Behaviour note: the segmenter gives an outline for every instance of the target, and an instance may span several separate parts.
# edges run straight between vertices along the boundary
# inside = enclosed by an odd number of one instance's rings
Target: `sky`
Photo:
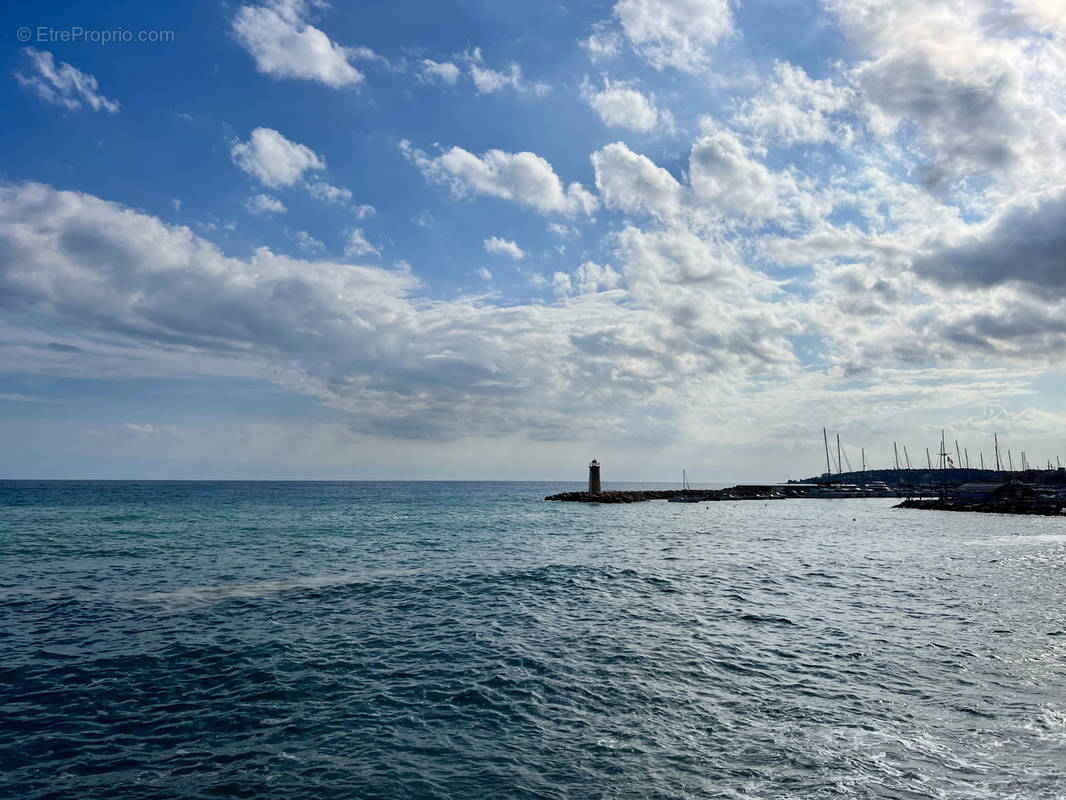
[[[604,480],[721,482],[793,480],[825,471],[823,428],[842,439],[845,466],[891,467],[894,441],[919,463],[945,432],[949,450],[991,463],[992,442],[1035,465],[1066,458],[1066,7],[1058,0],[623,0],[580,3],[219,1],[42,3],[0,9],[0,478],[583,480],[589,459],[601,460]]]

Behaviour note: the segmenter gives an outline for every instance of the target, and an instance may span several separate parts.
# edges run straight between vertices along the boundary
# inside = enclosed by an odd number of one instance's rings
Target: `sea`
[[[543,497],[581,484],[480,482],[0,482],[0,798],[230,798],[619,798],[1066,798],[1066,519],[894,509],[892,499],[823,499],[609,505],[545,502]]]

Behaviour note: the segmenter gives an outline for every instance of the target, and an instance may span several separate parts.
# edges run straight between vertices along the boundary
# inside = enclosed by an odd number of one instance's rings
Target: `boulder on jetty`
[[[1062,514],[1066,501],[1061,498],[1039,498],[1027,500],[1006,498],[974,501],[948,497],[928,499],[908,498],[894,507],[903,508],[930,510],[1009,514],[1057,516]]]

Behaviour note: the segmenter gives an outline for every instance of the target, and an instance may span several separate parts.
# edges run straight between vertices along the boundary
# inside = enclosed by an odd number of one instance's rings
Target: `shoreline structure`
[[[676,502],[704,502],[814,498],[905,498],[896,508],[1018,514],[1061,515],[1066,507],[1066,469],[1011,471],[982,470],[959,468],[930,470],[926,469],[866,470],[860,472],[825,474],[802,481],[779,484],[744,484],[722,489],[678,489],[604,490],[601,486],[599,461],[589,464],[589,490],[565,492],[544,497],[548,501],[611,504],[623,504],[661,500]]]

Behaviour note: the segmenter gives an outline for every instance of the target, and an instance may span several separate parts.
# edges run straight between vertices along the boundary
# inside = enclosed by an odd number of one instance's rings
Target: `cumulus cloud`
[[[346,233],[346,238],[344,250],[345,255],[349,257],[357,257],[370,254],[381,255],[381,248],[370,243],[367,239],[363,230],[359,228],[351,228]]]
[[[604,23],[600,23],[592,34],[586,38],[579,41],[579,45],[587,51],[590,59],[594,62],[614,57],[619,54],[620,42],[620,35],[615,31],[609,30]]]
[[[519,65],[512,63],[506,72],[483,68],[476,64],[471,64],[471,76],[479,94],[488,94],[497,92],[506,87],[517,89],[521,87],[521,70]]]
[[[690,152],[687,186],[646,156],[632,152],[623,142],[613,143],[592,154],[591,159],[596,174],[596,184],[605,207],[631,214],[643,213],[674,224],[695,225],[720,224],[757,226],[772,222],[792,227],[804,220],[828,213],[832,204],[802,189],[790,175],[773,172],[744,145],[737,133],[704,120],[705,134],[694,141]]]
[[[238,41],[253,57],[258,71],[279,78],[293,78],[317,81],[334,88],[357,87],[364,81],[364,75],[350,63],[351,52],[330,40],[327,34],[307,22],[308,6],[303,0],[275,0],[267,4],[258,6],[248,5],[239,9],[232,23],[232,30]]]
[[[734,117],[734,124],[746,127],[786,145],[835,141],[845,141],[851,135],[851,128],[842,113],[853,107],[856,101],[855,91],[849,86],[836,84],[831,79],[813,80],[802,68],[785,61],[777,61],[773,68],[773,81],[760,93],[744,102],[741,112]]]
[[[255,129],[247,142],[236,141],[231,147],[231,157],[236,165],[265,185],[274,188],[293,185],[302,179],[305,172],[325,169],[325,161],[312,150],[304,145],[290,141],[276,130],[261,127]]]
[[[401,150],[408,159],[417,166],[428,180],[443,183],[458,197],[483,194],[512,201],[529,206],[545,214],[554,212],[563,214],[592,213],[598,205],[596,197],[578,183],[572,183],[564,190],[562,182],[547,160],[531,152],[508,153],[497,149],[490,150],[479,156],[456,146],[435,157],[431,157],[405,140],[401,144]]]
[[[44,101],[74,111],[85,105],[95,111],[118,112],[119,101],[108,99],[99,93],[97,79],[64,62],[56,65],[52,53],[29,47],[22,50],[29,60],[32,71],[28,74],[15,72],[16,79],[23,88],[33,91]]]
[[[526,254],[514,241],[507,240],[499,237],[494,236],[484,240],[483,245],[486,252],[497,254],[504,254],[516,260],[520,260],[524,258]]]
[[[853,41],[867,51],[869,57],[850,70],[849,77],[860,91],[872,131],[884,137],[906,134],[912,125],[923,157],[916,165],[915,176],[931,188],[947,189],[956,181],[983,174],[1011,175],[1033,150],[1042,150],[1062,167],[1056,142],[1064,133],[1063,118],[1048,101],[1049,81],[1058,81],[1041,75],[1042,63],[1054,54],[1051,40],[1010,29],[1005,36],[986,26],[999,15],[999,4],[980,1],[975,5],[926,3],[921,0],[866,0],[862,3],[837,2],[828,3]]]
[[[782,182],[764,164],[752,159],[737,135],[726,130],[719,130],[695,140],[692,146],[689,162],[689,173],[692,189],[699,200],[727,214],[759,219],[778,216],[780,199],[783,193]]]
[[[282,202],[274,196],[262,193],[253,196],[247,201],[246,206],[250,212],[257,214],[282,213],[286,213],[286,208]]]
[[[647,406],[680,401],[718,371],[779,369],[783,362],[774,347],[783,325],[757,295],[761,282],[732,280],[727,271],[738,267],[694,239],[674,243],[669,235],[628,231],[618,239],[624,273],[586,262],[573,276],[561,272],[550,281],[567,299],[558,304],[492,305],[479,298],[434,302],[418,296],[419,282],[407,266],[395,269],[293,259],[260,247],[247,259],[231,258],[189,230],[89,195],[24,184],[0,187],[0,293],[5,309],[36,326],[80,332],[70,345],[83,349],[76,364],[57,352],[50,363],[57,369],[121,370],[123,363],[179,364],[195,373],[263,375],[349,412],[352,426],[388,435],[429,438],[516,433],[534,439],[569,438],[590,425],[607,432],[624,430],[627,415]],[[42,369],[40,349],[26,354]]]
[[[573,291],[572,279],[567,273],[559,271],[554,272],[550,282],[554,292],[558,295],[568,295]]]
[[[300,230],[295,233],[294,237],[300,249],[307,253],[314,254],[320,253],[325,251],[325,244],[313,236],[306,231]]]
[[[529,83],[523,79],[520,65],[513,62],[503,71],[489,68],[484,65],[484,61],[480,48],[475,48],[462,56],[469,68],[471,78],[478,94],[492,94],[508,88],[521,92],[528,92],[538,95],[544,95],[550,91],[550,86],[541,82]]]
[[[668,112],[663,112],[656,108],[654,94],[644,95],[631,84],[612,80],[605,77],[603,89],[598,90],[586,79],[581,86],[581,97],[598,115],[605,125],[625,128],[644,133],[650,132],[661,122],[667,127],[671,127],[672,119]]]
[[[578,289],[583,293],[591,293],[603,290],[611,290],[616,288],[620,285],[621,277],[610,265],[601,265],[591,261],[584,261],[575,272],[574,281]]]
[[[1058,0],[1014,0],[1014,10],[1025,18],[1028,23],[1042,30],[1048,29],[1062,33],[1066,33],[1066,7]]]
[[[322,181],[316,181],[308,184],[308,191],[315,198],[324,202],[335,204],[347,204],[352,198],[352,192],[346,188],[331,185]]]
[[[606,146],[592,155],[591,159],[595,172],[595,182],[606,207],[630,213],[644,212],[663,217],[672,216],[679,211],[683,197],[683,188],[669,172],[657,165],[645,156],[634,153],[621,141]]]
[[[914,267],[919,274],[945,284],[978,287],[987,287],[1005,283],[1022,284],[1043,297],[1066,298],[1066,190],[1052,195],[1032,199],[1028,202],[1008,209],[974,230],[960,242],[937,244],[916,258]]]
[[[645,59],[656,69],[671,67],[686,71],[697,71],[707,66],[709,49],[733,33],[733,20],[729,0],[619,0],[614,9],[614,14],[619,21],[625,34]]]
[[[460,75],[458,66],[450,62],[439,62],[429,59],[423,59],[420,64],[418,76],[426,83],[438,82],[450,85],[455,85]]]

